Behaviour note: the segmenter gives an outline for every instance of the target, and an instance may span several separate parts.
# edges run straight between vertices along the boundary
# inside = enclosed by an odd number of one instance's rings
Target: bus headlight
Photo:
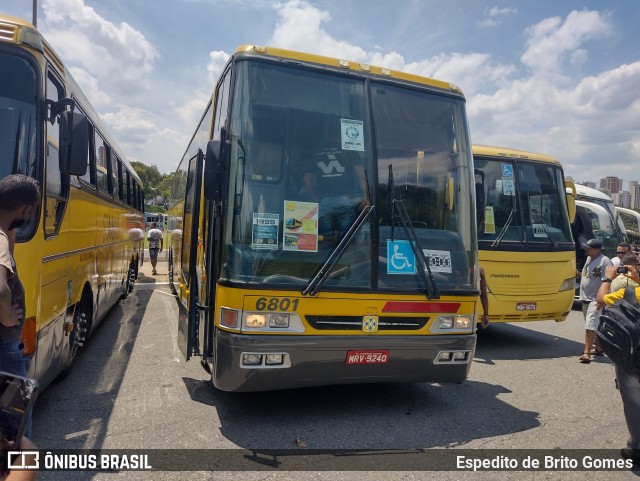
[[[472,332],[475,321],[475,315],[471,314],[464,315],[442,315],[437,317],[435,321],[431,326],[429,330],[434,333],[441,332]]]
[[[571,278],[565,279],[562,283],[559,290],[560,292],[570,290],[574,290],[575,286],[575,279],[576,278],[572,277]]]
[[[273,314],[269,316],[269,327],[276,328],[289,328],[289,314]]]
[[[242,322],[242,331],[245,332],[259,331],[264,332],[304,332],[305,328],[300,317],[297,313],[285,312],[272,312],[268,313],[262,312],[244,312]]]
[[[248,314],[246,317],[245,326],[251,328],[264,328],[266,325],[266,316],[263,314]]]

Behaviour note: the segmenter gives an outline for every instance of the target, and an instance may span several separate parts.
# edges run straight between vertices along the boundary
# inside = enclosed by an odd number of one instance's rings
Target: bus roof
[[[599,190],[580,184],[575,184],[576,192],[578,196],[582,195],[584,197],[588,197],[596,199],[604,200],[608,202],[612,201],[611,197],[610,197],[603,192]]]
[[[112,147],[118,151],[120,160],[127,166],[129,171],[133,173],[137,181],[142,185],[142,181],[127,158],[120,157],[123,151],[112,136],[93,107],[80,88],[71,74],[55,51],[33,24],[25,19],[8,15],[0,12],[0,42],[7,42],[22,46],[29,49],[33,49],[50,58],[51,63],[60,69],[68,88],[79,100],[82,108],[89,115],[91,120]]]
[[[479,155],[491,157],[506,158],[511,158],[527,160],[534,160],[540,162],[552,163],[557,165],[561,165],[559,161],[553,157],[547,155],[526,151],[497,146],[480,145],[474,144],[472,147],[472,151],[474,155]]]
[[[611,220],[611,216],[607,209],[597,204],[592,203],[587,201],[576,200],[576,206],[590,212],[597,217],[601,226],[606,227],[607,231],[612,229]]]
[[[241,45],[235,49],[235,55],[261,55],[318,64],[346,70],[356,71],[363,74],[407,81],[438,88],[463,96],[461,89],[454,84],[430,78],[371,65],[363,63],[313,54],[267,46],[249,45]]]
[[[616,210],[632,216],[635,217],[640,220],[640,213],[634,210],[627,208],[620,207],[616,206]]]
[[[35,30],[34,25],[30,22],[22,18],[13,16],[0,12],[0,21],[5,21],[11,24],[22,27],[28,27]],[[7,39],[7,35],[12,32],[7,31],[3,31],[0,37],[4,40]],[[16,29],[13,33],[17,33]]]

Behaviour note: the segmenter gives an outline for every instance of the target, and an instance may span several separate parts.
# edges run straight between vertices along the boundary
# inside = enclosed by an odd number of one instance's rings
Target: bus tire
[[[124,282],[123,280],[124,289],[120,296],[119,300],[125,300],[128,296],[129,292],[131,291],[130,287],[131,281],[130,277],[131,267],[131,263],[125,274]]]
[[[139,260],[137,257],[136,260],[134,262],[134,269],[135,277],[136,281],[138,279],[139,269]]]
[[[74,360],[80,347],[85,343],[90,331],[93,318],[93,304],[91,292],[86,287],[81,300],[76,306],[74,310],[73,329],[69,334],[69,343],[65,358],[63,362],[63,366],[57,378],[59,380],[65,379],[70,373],[72,369]]]
[[[128,278],[128,283],[127,287],[128,293],[132,293],[134,286],[136,277],[136,271],[134,267],[134,263],[132,262],[129,267]]]

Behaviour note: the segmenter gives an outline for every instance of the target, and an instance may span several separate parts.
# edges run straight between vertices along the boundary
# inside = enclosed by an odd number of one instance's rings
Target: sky
[[[109,127],[128,159],[156,165],[162,173],[174,172],[200,119],[223,66],[238,44],[268,45],[347,59],[436,78],[459,85],[466,97],[472,143],[504,146],[552,155],[561,161],[566,174],[579,182],[617,176],[626,182],[640,178],[640,2],[624,0],[541,0],[533,1],[499,0],[233,0],[38,0],[37,24]],[[32,20],[32,0],[2,0],[0,11]]]

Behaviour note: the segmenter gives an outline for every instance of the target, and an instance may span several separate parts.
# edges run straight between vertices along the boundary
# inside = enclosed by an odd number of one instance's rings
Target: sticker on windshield
[[[428,259],[431,272],[452,273],[452,268],[451,255],[449,251],[427,249],[423,249],[423,252],[426,258]]]
[[[485,208],[484,229],[484,233],[489,234],[496,234],[495,222],[494,211],[493,206],[486,206]]]
[[[503,194],[506,196],[515,196],[515,189],[514,182],[512,178],[503,178],[502,181],[502,186]]]
[[[533,236],[535,237],[548,238],[547,232],[544,224],[538,223],[534,224],[530,224],[533,232]]]
[[[362,121],[346,119],[340,119],[341,125],[341,134],[342,148],[343,150],[364,151],[364,134],[363,123]]]
[[[279,214],[265,213],[253,213],[252,240],[251,249],[277,250],[278,247]]]
[[[502,176],[505,177],[513,177],[513,164],[504,163],[502,165],[501,163],[502,171]]]
[[[317,252],[318,248],[318,203],[292,201],[284,200],[284,207],[283,246],[283,250],[294,251]]]
[[[415,259],[415,255],[409,241],[405,240],[400,240],[392,241],[387,238],[387,274],[395,274],[412,275],[416,272],[415,268],[416,264]]]

